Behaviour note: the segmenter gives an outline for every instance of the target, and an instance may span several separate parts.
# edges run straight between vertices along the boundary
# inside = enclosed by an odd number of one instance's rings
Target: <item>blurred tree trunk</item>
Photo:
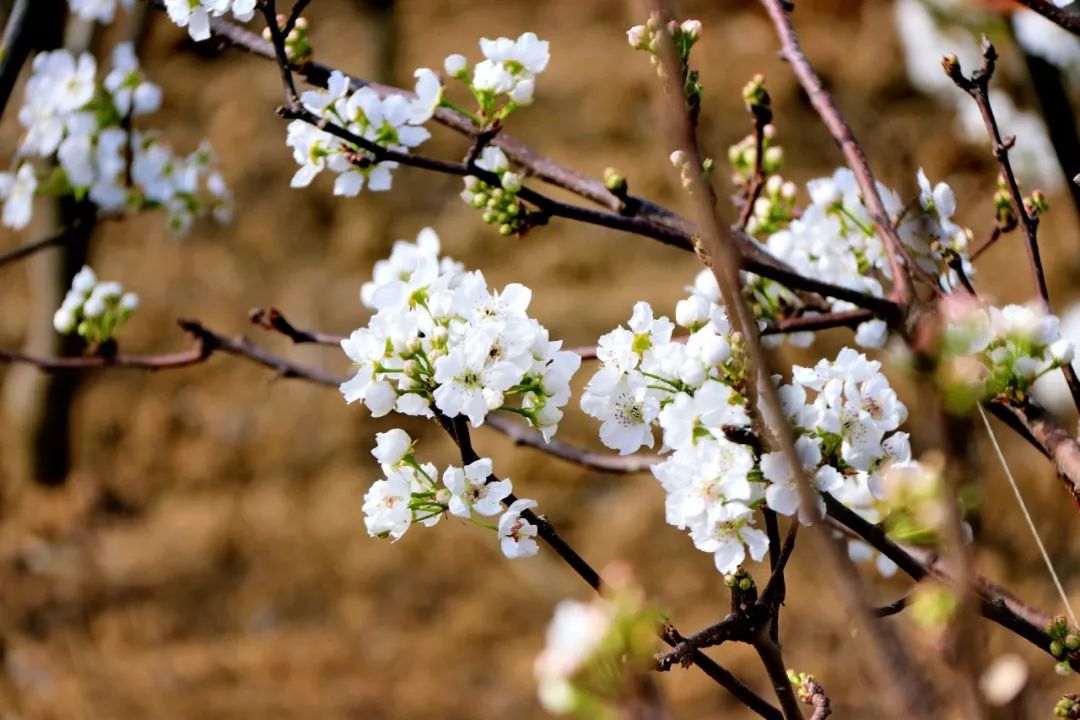
[[[30,365],[10,367],[3,390],[3,401],[8,436],[5,443],[5,463],[9,482],[15,487],[31,482],[52,486],[62,484],[69,472],[71,461],[71,412],[79,378],[75,373],[42,374]],[[71,228],[65,241],[55,248],[35,254],[24,262],[31,296],[26,314],[28,329],[25,347],[27,352],[46,355],[77,355],[83,347],[77,336],[61,336],[53,330],[52,315],[61,303],[73,276],[86,261],[89,240],[94,228],[95,210],[91,203],[51,199],[37,202],[36,214],[39,219],[31,225],[38,237],[49,236]],[[92,24],[73,20],[66,25],[64,48],[76,54],[92,50],[98,36]],[[58,23],[63,23],[64,15],[61,8],[51,16]],[[46,12],[45,8],[35,2],[32,12]],[[49,49],[43,45],[38,45],[39,50]]]
[[[373,42],[373,76],[378,82],[393,84],[397,81],[396,75],[397,59],[397,27],[394,0],[357,0],[360,6],[370,23]]]

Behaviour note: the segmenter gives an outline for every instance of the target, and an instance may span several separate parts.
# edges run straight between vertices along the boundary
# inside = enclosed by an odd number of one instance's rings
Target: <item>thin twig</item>
[[[278,309],[272,307],[266,310],[259,308],[253,309],[249,314],[249,319],[252,323],[265,329],[275,331],[284,335],[297,344],[315,344],[331,346],[339,346],[345,338],[341,336],[314,331],[302,330],[295,327]]]
[[[1021,4],[1025,6],[1065,29],[1080,36],[1080,17],[1057,5],[1050,0],[1016,0]]]
[[[1039,219],[1036,211],[1030,211],[1026,205],[1008,153],[1015,141],[1014,137],[1003,138],[990,99],[989,86],[996,67],[997,51],[985,35],[982,39],[982,64],[969,78],[964,76],[959,64],[954,57],[948,57],[942,62],[945,72],[959,88],[965,91],[976,102],[992,144],[993,151],[1010,194],[1015,211],[1023,229],[1029,264],[1040,302],[1047,313],[1053,312],[1038,242]],[[1075,406],[1080,410],[1080,380],[1070,362],[1060,366],[1066,380]]]
[[[82,219],[76,219],[71,225],[52,235],[23,245],[0,254],[0,267],[10,263],[16,262],[48,248],[65,244],[76,230],[80,229],[83,223]]]
[[[889,263],[892,277],[894,298],[902,304],[909,302],[913,297],[909,276],[900,259],[903,244],[884,207],[875,179],[863,150],[845,119],[802,50],[789,17],[789,4],[781,0],[760,0],[771,19],[781,41],[783,57],[790,65],[812,104],[843,153],[848,166],[853,172],[862,194],[863,202],[882,239]]]

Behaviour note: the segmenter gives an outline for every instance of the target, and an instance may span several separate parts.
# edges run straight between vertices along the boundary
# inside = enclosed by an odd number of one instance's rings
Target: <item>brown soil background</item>
[[[0,707],[21,718],[540,718],[530,667],[553,607],[563,597],[588,597],[587,589],[547,551],[531,561],[507,562],[487,534],[455,522],[416,529],[395,545],[368,539],[362,526],[361,497],[378,470],[368,451],[375,432],[392,424],[345,405],[334,390],[276,378],[262,368],[223,355],[204,366],[158,374],[112,371],[86,378],[75,407],[75,466],[64,488],[33,488],[10,473],[0,444],[0,608],[6,673]],[[533,313],[569,345],[587,344],[625,318],[638,298],[667,313],[698,268],[695,258],[647,240],[557,221],[522,240],[502,239],[456,198],[460,182],[401,168],[390,194],[336,200],[325,178],[303,192],[287,187],[294,168],[274,107],[280,102],[279,80],[271,64],[230,51],[215,59],[190,52],[182,33],[157,16],[144,63],[165,90],[166,106],[154,119],[179,149],[210,138],[237,199],[237,219],[225,228],[199,224],[187,238],[170,237],[155,216],[100,227],[92,253],[93,267],[139,293],[144,305],[122,335],[126,351],[156,353],[188,347],[174,318],[195,317],[221,332],[246,334],[291,358],[343,374],[348,364],[335,349],[297,348],[246,324],[247,309],[276,304],[298,325],[345,333],[367,319],[356,292],[393,241],[433,224],[448,254],[484,270],[492,286],[520,280],[534,288]],[[612,164],[628,175],[633,190],[677,208],[683,205],[651,101],[657,89],[646,58],[627,49],[622,32],[637,20],[637,6],[614,0],[519,2],[414,0],[397,2],[395,81],[407,83],[415,66],[437,67],[450,51],[478,56],[477,39],[532,30],[552,42],[552,63],[539,82],[537,104],[513,117],[509,131],[555,158],[596,176]],[[908,87],[887,1],[803,0],[795,16],[805,47],[833,89],[882,180],[911,196],[917,166],[956,188],[963,222],[982,234],[989,230],[994,171],[989,154],[954,141],[949,114]],[[663,522],[662,492],[650,475],[615,477],[586,472],[479,431],[476,442],[597,566],[621,559],[633,565],[651,600],[687,632],[714,621],[727,612],[727,593],[709,558]],[[755,2],[685,3],[684,13],[706,23],[697,58],[707,94],[703,136],[718,158],[749,129],[738,90],[757,71],[767,75],[791,180],[830,173],[841,158],[776,55],[775,36]],[[832,696],[837,717],[860,718],[882,711],[875,681],[862,670],[848,621],[816,557],[796,551],[782,633],[788,666],[815,672]],[[983,451],[986,500],[978,568],[1032,603],[1053,611],[1055,597],[998,470]],[[1040,520],[1042,533],[1075,599],[1080,550],[1070,534],[1076,519],[1048,464],[1010,437],[1006,447]],[[368,15],[350,0],[317,0],[308,12],[319,59],[362,75],[376,73],[378,40]],[[1047,716],[1056,696],[1076,683],[1055,677],[1050,660],[996,627],[981,622],[970,647],[988,657],[1015,650],[1030,662],[1032,712]],[[1069,200],[1058,194],[1042,229],[1051,285],[1060,303],[1072,295],[1080,243]],[[677,718],[749,716],[694,669],[660,678]],[[1031,295],[1020,239],[1014,234],[980,261],[979,282],[999,301],[1022,301]],[[23,341],[30,293],[24,271],[7,267],[0,278],[0,342],[8,347]],[[937,446],[936,425],[914,387],[898,379],[918,453]],[[945,693],[953,680],[929,639],[904,616],[889,620],[905,632]],[[768,697],[768,682],[747,648],[723,647],[713,655]],[[434,427],[405,422],[433,462],[451,462],[450,448]],[[575,397],[559,437],[597,447],[595,426],[577,410]],[[425,152],[460,157],[465,141],[438,129]],[[906,590],[906,580],[883,581],[866,572],[875,601],[888,602]],[[1003,64],[1016,70],[1016,50],[1002,42]],[[820,351],[850,340],[840,331],[821,341]],[[3,133],[8,148],[16,132],[10,112]],[[5,232],[0,249],[29,240]]]

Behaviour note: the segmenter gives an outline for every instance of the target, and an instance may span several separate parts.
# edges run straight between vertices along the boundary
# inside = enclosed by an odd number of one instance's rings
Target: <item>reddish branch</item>
[[[854,173],[862,194],[863,202],[883,241],[888,258],[894,286],[893,295],[903,305],[912,299],[912,291],[906,269],[900,261],[904,246],[885,209],[866,156],[848,124],[802,50],[788,14],[790,5],[783,0],[761,0],[776,29],[782,45],[783,56],[789,63],[815,109],[839,146],[849,167]]]
[[[566,218],[643,236],[686,250],[693,249],[695,235],[686,219],[641,198],[616,196],[599,181],[579,174],[537,153],[501,131],[492,141],[529,175],[564,189],[611,209],[599,211],[555,200],[533,189],[523,188],[518,196],[548,216]],[[894,302],[802,276],[738,231],[733,237],[740,250],[741,268],[796,289],[849,302],[872,311],[891,322],[900,318],[899,306]],[[279,111],[284,117],[308,122],[372,154],[376,161],[391,160],[405,165],[458,176],[470,175],[491,181],[496,180],[475,164],[443,160],[410,153],[391,151],[326,122],[294,103]],[[273,44],[234,24],[215,18],[211,22],[215,35],[230,44],[265,58],[277,60],[282,53],[276,52]],[[439,108],[434,117],[438,121],[472,139],[479,130],[467,117],[446,108]],[[296,73],[315,86],[325,87],[332,68],[312,62],[296,68]],[[370,87],[381,95],[411,95],[407,91],[351,77],[352,88]],[[291,72],[288,81],[284,79],[288,69],[281,68],[287,99],[292,97]]]
[[[1039,220],[1037,211],[1028,207],[1025,202],[1008,153],[1015,141],[1014,137],[1003,138],[990,100],[989,86],[996,67],[997,52],[987,37],[982,37],[982,64],[969,78],[964,76],[959,63],[954,56],[945,58],[942,65],[946,73],[960,89],[964,90],[976,103],[982,117],[1003,177],[1008,188],[1016,214],[1023,229],[1029,263],[1041,305],[1048,314],[1053,312],[1038,242],[1038,232]],[[1076,407],[1080,410],[1080,381],[1071,363],[1066,363],[1061,367]]]

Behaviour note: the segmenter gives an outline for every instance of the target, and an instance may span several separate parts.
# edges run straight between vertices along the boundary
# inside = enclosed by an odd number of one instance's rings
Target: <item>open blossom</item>
[[[246,22],[254,16],[256,0],[165,0],[165,8],[170,19],[178,26],[187,28],[191,38],[197,42],[209,39],[211,33],[210,18],[223,16],[231,10],[234,17],[241,22]]]
[[[353,332],[341,345],[358,370],[340,389],[349,402],[361,401],[377,416],[395,410],[404,414],[430,416],[436,411],[449,418],[464,416],[477,428],[490,412],[503,410],[518,414],[549,438],[554,434],[570,393],[569,384],[582,359],[575,353],[561,350],[561,342],[550,340],[547,330],[527,314],[532,291],[514,282],[500,291],[490,290],[481,272],[466,272],[460,264],[439,256],[439,241],[433,230],[424,229],[414,243],[396,242],[390,258],[376,263],[373,281],[364,285],[360,294],[365,304],[378,310],[366,326]]]
[[[862,199],[862,194],[853,172],[841,167],[832,176],[810,180],[806,187],[812,201],[797,218],[784,220],[762,240],[767,249],[801,274],[874,296],[884,296],[891,281],[892,271],[884,243]],[[967,255],[970,233],[952,220],[957,205],[954,194],[946,183],[932,184],[920,168],[916,178],[920,193],[918,203],[906,207],[897,193],[879,183],[877,188],[887,212],[895,224],[897,233],[908,253],[923,270],[938,277],[944,288],[956,285],[956,273],[949,263],[955,261],[968,276],[974,272]],[[770,321],[790,315],[802,302],[796,295],[774,282],[749,274],[746,285],[753,291],[755,308],[760,319]],[[887,340],[888,328],[882,320],[870,320],[858,326],[855,339],[858,345],[868,348],[882,348]],[[830,311],[852,310],[854,305],[828,297]],[[806,332],[788,336],[794,344],[807,344],[814,337]]]
[[[526,32],[515,40],[504,37],[495,40],[481,39],[480,44],[485,60],[475,65],[472,84],[477,90],[498,94],[503,93],[519,106],[532,104],[535,85],[535,77],[544,71],[550,58],[549,42],[540,40],[533,32]]]
[[[364,496],[363,510],[366,527],[370,536],[398,540],[415,524],[432,527],[448,516],[471,520],[495,533],[504,553],[509,557],[526,557],[537,553],[535,526],[519,516],[524,509],[537,506],[535,501],[523,499],[515,501],[500,518],[497,527],[475,519],[475,516],[488,517],[498,515],[513,491],[511,480],[494,478],[492,461],[485,457],[461,467],[449,466],[439,475],[433,463],[419,463],[414,454],[415,443],[403,429],[393,429],[376,435],[376,446],[371,452],[379,462],[384,476],[373,483]]]
[[[521,515],[526,510],[537,506],[537,502],[527,499],[519,499],[512,503],[505,513],[500,517],[497,532],[500,539],[502,552],[507,557],[511,559],[534,556],[538,551],[538,546],[535,539],[538,532],[536,527]]]
[[[409,99],[396,93],[382,97],[370,87],[362,87],[350,93],[350,80],[340,71],[332,71],[326,88],[304,92],[300,100],[308,110],[370,143],[389,150],[405,151],[421,144],[431,136],[423,126],[431,118],[441,99],[442,87],[436,75],[428,68],[416,70],[415,98]],[[292,187],[305,187],[325,169],[337,174],[334,186],[334,195],[354,197],[366,186],[370,191],[386,191],[392,187],[392,170],[399,166],[395,161],[375,162],[375,157],[366,149],[300,120],[295,120],[288,125],[286,143],[293,151],[294,159],[300,167],[291,180]],[[367,162],[354,162],[357,157],[365,157]]]
[[[510,480],[506,479],[487,482],[492,474],[492,463],[490,459],[482,458],[461,468],[450,467],[444,472],[443,483],[450,492],[449,511],[455,516],[467,518],[474,512],[483,516],[490,516],[500,513],[502,501],[513,491]]]

